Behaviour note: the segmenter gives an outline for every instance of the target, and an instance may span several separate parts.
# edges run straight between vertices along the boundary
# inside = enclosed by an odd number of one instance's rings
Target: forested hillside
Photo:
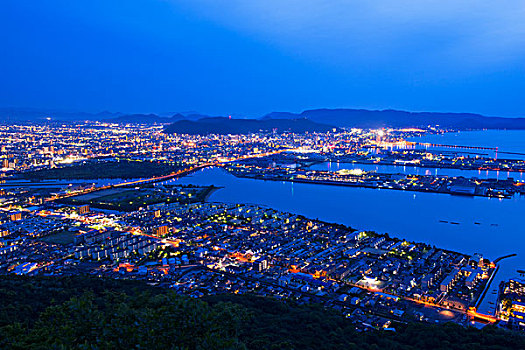
[[[232,295],[215,296],[199,300],[177,295],[165,289],[151,287],[139,282],[98,279],[87,277],[74,277],[57,279],[17,277],[8,276],[0,278],[0,349],[257,349],[511,349],[525,348],[525,338],[521,334],[490,327],[479,330],[472,328],[467,329],[451,324],[436,326],[422,324],[398,325],[397,332],[373,331],[363,333],[355,331],[351,321],[318,306],[302,306],[261,297]]]

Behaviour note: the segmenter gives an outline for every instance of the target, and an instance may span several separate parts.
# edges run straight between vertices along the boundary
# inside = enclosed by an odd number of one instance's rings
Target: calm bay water
[[[480,253],[491,259],[514,253],[519,255],[502,261],[500,269],[480,309],[487,312],[494,307],[489,303],[495,300],[494,291],[501,280],[517,275],[516,269],[525,269],[525,197],[517,196],[511,199],[453,196],[445,194],[421,193],[380,189],[370,189],[270,181],[237,178],[220,168],[208,168],[175,181],[182,184],[214,185],[225,187],[211,195],[210,201],[237,203],[254,203],[327,221],[346,224],[360,230],[372,230],[413,241],[430,243],[438,247],[458,251],[469,254]],[[493,138],[500,141],[497,147],[514,152],[525,151],[525,132],[491,131],[483,132],[436,135],[420,138],[420,142],[438,142],[432,138],[437,137],[442,144],[468,144],[489,147],[494,144]],[[316,165],[320,167],[337,166],[333,163]],[[423,174],[427,170],[435,171],[435,169],[419,169]],[[521,142],[521,148],[516,146]],[[361,164],[355,167],[363,168]]]
[[[420,137],[416,137],[409,139],[411,141],[438,144],[468,146],[478,146],[490,148],[498,148],[498,158],[511,159],[525,159],[525,130],[485,130],[483,131],[474,131],[450,133],[435,135],[427,135]],[[493,157],[494,152],[489,151],[479,151]]]

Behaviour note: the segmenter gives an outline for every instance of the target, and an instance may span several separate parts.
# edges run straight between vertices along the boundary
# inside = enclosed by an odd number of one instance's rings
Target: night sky
[[[435,1],[413,0],[360,1],[282,0],[189,0],[185,1],[121,0],[5,0],[0,3],[0,107],[32,107],[97,112],[103,110],[126,112],[171,112],[198,111],[203,113],[244,116],[258,116],[271,111],[300,111],[313,108],[359,108],[382,109],[391,108],[418,111],[472,112],[500,116],[525,116],[525,1],[445,0]]]

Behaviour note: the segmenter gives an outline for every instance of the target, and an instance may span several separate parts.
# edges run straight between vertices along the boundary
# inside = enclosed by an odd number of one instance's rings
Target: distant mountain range
[[[487,117],[479,114],[465,113],[412,112],[392,110],[336,109],[321,109],[307,110],[301,113],[279,112],[272,112],[261,118],[241,118],[229,119],[222,117],[213,117],[192,112],[161,116],[157,114],[130,114],[110,112],[91,113],[79,112],[70,112],[25,108],[0,108],[0,120],[7,123],[12,122],[30,121],[35,122],[44,121],[48,118],[60,121],[81,121],[85,120],[118,123],[163,124],[175,124],[166,130],[193,130],[197,133],[211,131],[227,132],[229,127],[233,130],[268,130],[273,129],[284,130],[289,129],[311,131],[325,128],[342,127],[374,128],[383,127],[425,127],[431,125],[438,125],[442,127],[462,130],[473,129],[525,129],[525,118]],[[268,124],[269,119],[274,122]],[[220,123],[227,125],[222,127]]]
[[[69,121],[98,120],[118,117],[122,115],[122,113],[117,113],[105,111],[99,113],[77,112],[47,109],[29,108],[0,108],[0,120],[3,122],[34,122],[45,121],[48,117],[52,120]]]
[[[101,120],[105,122],[120,123],[126,123],[149,124],[167,124],[172,123],[183,120],[198,120],[203,118],[207,118],[210,116],[198,114],[191,114],[185,115],[178,113],[170,117],[162,117],[155,114],[126,114],[113,118],[109,118]]]
[[[239,134],[254,133],[262,131],[269,132],[273,131],[280,132],[292,132],[296,133],[313,132],[326,132],[339,129],[337,127],[312,121],[304,118],[292,119],[274,119],[270,118],[262,119],[233,119],[221,117],[212,117],[210,118],[203,118],[196,121],[186,120],[181,120],[173,123],[167,126],[164,131],[167,133],[192,134],[198,134],[202,135],[209,134]]]
[[[0,108],[0,120],[6,122],[36,122],[49,120],[62,121],[68,121],[72,122],[85,120],[106,122],[121,123],[168,124],[180,120],[196,120],[210,116],[195,113],[188,113],[186,114],[176,113],[169,117],[164,116],[160,116],[156,114],[128,114],[117,112],[111,112],[105,111],[97,113],[78,112],[30,108]]]
[[[392,110],[337,109],[316,109],[314,110],[308,110],[298,114],[286,112],[272,112],[263,117],[263,119],[287,118],[291,119],[304,118],[317,122],[326,123],[343,127],[373,128],[384,127],[423,127],[431,125],[438,125],[445,128],[464,129],[525,129],[525,118],[514,118],[488,117],[478,114],[462,113],[411,112]]]

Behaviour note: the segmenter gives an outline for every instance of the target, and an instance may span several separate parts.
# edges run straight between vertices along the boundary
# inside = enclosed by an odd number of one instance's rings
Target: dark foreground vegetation
[[[375,331],[360,333],[355,331],[351,321],[318,306],[301,306],[260,297],[231,295],[216,296],[201,300],[176,295],[165,289],[150,287],[142,283],[129,281],[104,280],[87,277],[39,278],[4,276],[0,281],[0,349],[258,349],[465,349],[525,349],[525,338],[520,334],[491,327],[480,330],[471,328],[467,329],[451,324],[435,326],[421,324],[397,325],[397,332]]]
[[[117,161],[91,161],[83,164],[73,165],[50,169],[45,169],[22,173],[20,176],[25,179],[36,180],[61,179],[67,180],[74,179],[89,179],[112,178],[120,178],[124,179],[137,178],[146,178],[165,175],[176,171],[180,169],[179,166],[156,162],[123,160]]]

